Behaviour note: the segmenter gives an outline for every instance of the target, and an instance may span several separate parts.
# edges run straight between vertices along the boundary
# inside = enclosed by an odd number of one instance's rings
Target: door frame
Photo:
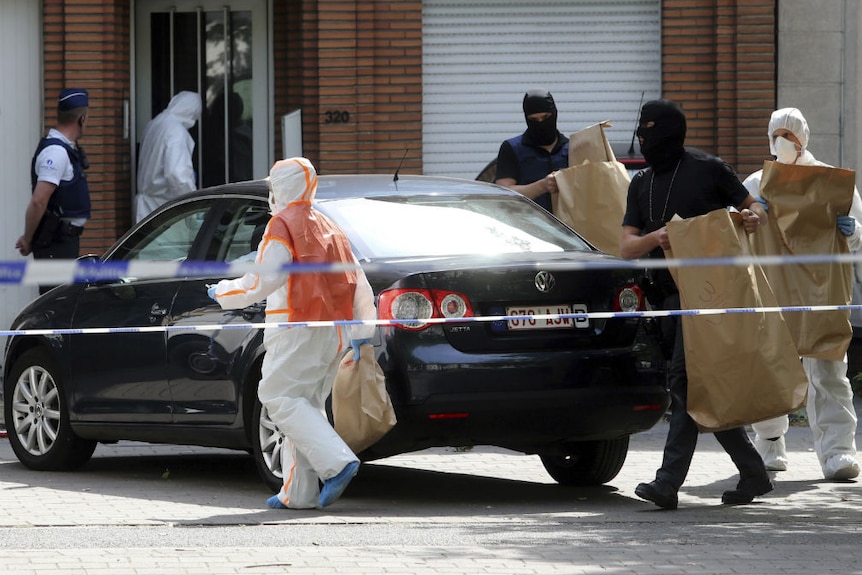
[[[177,11],[192,12],[199,10],[221,11],[228,7],[235,10],[247,10],[252,12],[254,32],[253,49],[253,60],[255,68],[254,87],[253,178],[266,177],[273,162],[275,133],[273,88],[274,84],[272,24],[273,13],[272,0],[159,0],[130,0],[130,51],[131,55],[130,88],[130,102],[123,119],[128,133],[131,159],[130,184],[132,203],[137,192],[137,181],[138,141],[148,121],[153,117],[150,98],[138,96],[151,85],[150,71],[150,33],[148,21],[139,22],[139,9],[146,14],[158,11],[168,11],[174,7]],[[256,88],[263,82],[263,89]]]

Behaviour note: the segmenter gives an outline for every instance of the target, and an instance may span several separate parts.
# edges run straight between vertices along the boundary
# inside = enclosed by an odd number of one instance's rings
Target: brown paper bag
[[[626,197],[630,179],[624,166],[616,160],[603,128],[611,125],[608,121],[584,129],[570,136],[569,167],[554,173],[559,193],[552,196],[553,213],[561,220],[602,251],[616,256],[620,256],[621,223],[625,213]]]
[[[595,162],[615,161],[615,156],[604,132],[605,128],[613,127],[609,120],[589,126],[570,135],[569,146],[569,166],[580,165],[586,161]]]
[[[849,214],[854,193],[855,171],[819,166],[799,166],[767,161],[764,165],[760,193],[768,202],[767,224],[751,236],[752,250],[757,255],[786,255],[849,254],[846,238],[836,229],[836,217]],[[853,272],[851,263],[834,263],[812,264],[793,263],[785,265],[762,266],[780,306],[848,305],[852,298]],[[852,335],[849,311],[786,312],[785,318],[800,355],[822,359],[841,361],[848,348]]]
[[[332,404],[334,428],[354,453],[360,453],[378,441],[396,424],[395,412],[386,388],[384,375],[374,356],[373,346],[369,344],[361,345],[359,362],[355,362],[353,350],[349,350],[342,359],[332,389]]]
[[[718,431],[764,420],[795,411],[806,403],[808,381],[781,313],[775,312],[739,312],[711,315],[682,316],[682,323],[688,380],[687,410],[701,431]],[[671,268],[680,291],[682,309],[712,309],[773,307],[777,302],[759,265],[743,266],[696,266]],[[673,251],[668,257],[686,258],[749,256],[740,214],[731,214],[726,210],[717,210],[699,217],[668,222],[667,228]]]

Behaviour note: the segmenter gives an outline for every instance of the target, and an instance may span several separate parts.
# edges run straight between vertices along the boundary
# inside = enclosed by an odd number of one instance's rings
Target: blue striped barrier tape
[[[320,321],[187,325],[150,326],[109,328],[105,327],[53,329],[8,330],[0,331],[0,336],[26,336],[38,335],[43,336],[167,332],[203,332],[240,329],[273,329],[278,328],[351,326],[358,325],[391,326],[405,325],[412,326],[431,324],[459,324],[481,322],[526,321],[548,321],[564,319],[578,320],[591,319],[632,318],[684,316],[701,316],[740,313],[754,313],[840,311],[857,310],[862,309],[862,305],[846,305],[794,306],[665,310],[650,310],[626,312],[583,312],[563,314],[506,315],[482,316],[463,318],[433,318],[418,320],[395,319],[389,320],[342,320]]]
[[[356,264],[323,264],[293,263],[276,266],[245,262],[218,262],[196,261],[169,262],[159,261],[117,261],[103,262],[88,260],[29,260],[25,261],[0,261],[0,284],[50,285],[130,279],[183,278],[227,278],[238,277],[250,271],[286,271],[292,273],[332,272],[356,269]],[[584,261],[558,261],[536,262],[535,267],[551,271],[556,270],[626,269],[639,270],[647,269],[716,266],[747,266],[754,263],[762,266],[804,264],[843,263],[862,262],[862,254],[850,254],[785,256],[749,256],[710,258],[672,259],[645,259],[627,260],[607,258]],[[360,266],[367,272],[387,269],[387,264],[365,263]],[[441,269],[446,269],[446,264],[440,263]]]

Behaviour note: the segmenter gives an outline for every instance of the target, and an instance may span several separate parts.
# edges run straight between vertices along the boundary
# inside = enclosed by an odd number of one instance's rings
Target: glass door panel
[[[266,176],[270,162],[270,129],[268,125],[268,71],[266,43],[266,0],[238,0],[228,5],[190,0],[178,0],[174,2],[138,2],[136,9],[138,33],[136,65],[137,77],[136,125],[138,141],[147,122],[166,107],[172,96],[183,89],[202,94],[203,115],[192,131],[196,146],[194,162],[200,187],[205,187]]]

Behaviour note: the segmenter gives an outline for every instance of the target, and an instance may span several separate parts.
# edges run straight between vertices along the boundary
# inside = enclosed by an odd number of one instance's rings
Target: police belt
[[[65,220],[61,220],[57,232],[58,235],[69,236],[80,236],[83,232],[84,228],[82,226],[78,226],[72,225],[69,221]]]

